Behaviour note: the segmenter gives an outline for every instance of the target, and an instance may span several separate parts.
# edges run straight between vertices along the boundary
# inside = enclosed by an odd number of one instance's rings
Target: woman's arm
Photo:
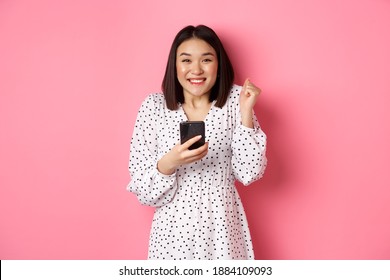
[[[143,103],[139,111],[134,129],[131,145],[129,169],[132,179],[127,188],[130,191],[136,194],[140,202],[145,205],[159,207],[171,202],[177,190],[176,170],[180,165],[194,162],[202,158],[207,154],[208,148],[208,142],[197,149],[189,150],[187,149],[200,138],[195,137],[182,144],[178,143],[167,153],[159,159],[158,152],[158,140],[160,136],[157,132],[156,124],[161,117],[160,110],[165,110],[159,107],[164,102],[156,102],[157,95],[150,95]]]
[[[233,153],[232,158],[232,163],[233,173],[236,179],[243,183],[244,185],[248,185],[253,182],[259,179],[263,176],[267,164],[266,151],[266,135],[261,129],[255,116],[253,113],[253,122],[254,128],[249,128],[243,125],[238,125],[233,133],[232,150]]]
[[[233,154],[232,161],[233,172],[236,178],[245,185],[248,185],[256,180],[260,179],[263,175],[267,164],[266,151],[266,134],[262,131],[253,109],[261,90],[248,80],[247,79],[240,94],[239,104],[234,105],[240,107],[236,116],[236,127],[233,134],[232,149]]]
[[[156,125],[159,113],[158,102],[156,102],[157,95],[149,95],[142,104],[138,113],[131,142],[129,168],[131,180],[127,187],[127,189],[137,195],[137,197],[141,204],[157,207],[167,204],[172,200],[176,192],[177,188],[176,174],[167,175],[162,173],[157,169],[158,153],[158,137]]]

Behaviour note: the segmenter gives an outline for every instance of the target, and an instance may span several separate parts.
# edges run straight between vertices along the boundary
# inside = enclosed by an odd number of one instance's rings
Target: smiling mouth
[[[197,85],[201,84],[206,81],[206,78],[203,78],[199,79],[188,79],[188,81],[192,84]]]

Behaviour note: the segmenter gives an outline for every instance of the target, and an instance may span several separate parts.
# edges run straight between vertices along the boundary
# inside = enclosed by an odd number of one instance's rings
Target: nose
[[[203,73],[203,70],[201,64],[199,62],[195,62],[194,64],[193,62],[192,68],[191,70],[192,74],[197,75],[199,75]]]

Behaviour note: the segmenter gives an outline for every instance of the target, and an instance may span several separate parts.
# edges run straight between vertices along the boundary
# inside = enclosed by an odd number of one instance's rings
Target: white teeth
[[[190,79],[190,82],[195,83],[200,83],[204,81],[203,79],[197,80],[199,79]]]

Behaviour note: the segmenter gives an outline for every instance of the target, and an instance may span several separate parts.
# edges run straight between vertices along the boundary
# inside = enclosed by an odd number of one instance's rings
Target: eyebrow
[[[202,56],[208,56],[209,55],[214,56],[214,54],[210,52],[206,52],[208,53],[203,53]],[[178,56],[191,56],[191,54],[183,52],[184,53],[182,53]]]

